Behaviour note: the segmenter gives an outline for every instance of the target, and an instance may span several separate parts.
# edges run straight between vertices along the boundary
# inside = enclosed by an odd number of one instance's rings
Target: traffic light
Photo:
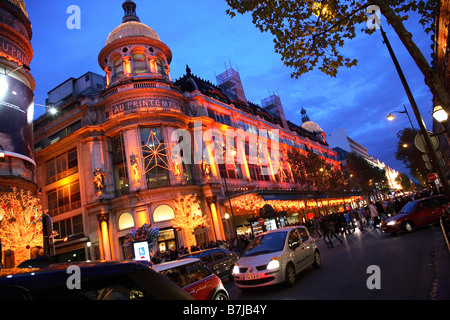
[[[54,255],[54,249],[52,233],[53,233],[53,225],[52,220],[50,216],[46,214],[42,214],[42,219],[43,237],[44,255],[45,255],[49,256]]]

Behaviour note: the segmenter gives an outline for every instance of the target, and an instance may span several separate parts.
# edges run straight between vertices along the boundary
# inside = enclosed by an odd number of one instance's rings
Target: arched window
[[[153,221],[156,222],[165,221],[170,220],[175,218],[174,210],[168,205],[162,204],[164,205],[160,205],[154,210],[153,217]]]
[[[165,65],[163,59],[159,58],[158,58],[156,62],[157,64],[157,73],[163,76],[166,76],[165,67]]]
[[[119,230],[122,230],[132,228],[135,226],[134,220],[131,214],[127,213],[122,213],[119,218],[118,224],[119,226]]]
[[[145,55],[142,53],[134,53],[133,56],[133,72],[136,74],[149,72],[148,67],[148,66]]]
[[[123,65],[123,61],[121,57],[118,57],[114,60],[113,79],[114,80],[118,78],[123,76],[124,74]]]

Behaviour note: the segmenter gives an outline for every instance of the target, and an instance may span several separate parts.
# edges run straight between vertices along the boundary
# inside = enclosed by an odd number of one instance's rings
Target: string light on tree
[[[30,249],[37,247],[43,247],[42,221],[41,219],[44,212],[41,205],[39,205],[39,200],[33,196],[30,191],[19,190],[14,187],[12,192],[5,194],[0,197],[0,237],[4,250],[10,250],[14,252],[16,265],[30,258]]]
[[[202,214],[199,202],[197,198],[197,194],[192,194],[184,195],[178,194],[176,200],[174,200],[175,218],[173,222],[174,227],[182,230],[184,234],[186,242],[186,247],[190,247],[196,244],[196,240],[193,234],[194,230],[199,227],[204,228],[208,228],[208,218]]]

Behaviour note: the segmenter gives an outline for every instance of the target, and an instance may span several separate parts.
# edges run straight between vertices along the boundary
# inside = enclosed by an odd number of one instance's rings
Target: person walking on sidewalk
[[[325,217],[321,217],[319,220],[321,229],[323,234],[323,238],[328,247],[334,247],[333,244],[333,243],[330,237],[330,226],[326,218]]]
[[[334,246],[332,242],[332,238],[335,237],[342,245],[343,241],[337,234],[336,231],[336,226],[335,222],[331,219],[329,219],[328,222],[329,223],[330,237],[329,236],[332,245],[334,248]]]
[[[376,207],[373,203],[374,202],[370,202],[368,206],[372,222],[374,228],[377,228],[377,226],[379,218],[379,214]]]

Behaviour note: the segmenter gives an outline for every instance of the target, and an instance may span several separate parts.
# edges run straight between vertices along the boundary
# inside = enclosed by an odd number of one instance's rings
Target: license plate
[[[251,275],[246,275],[244,276],[244,280],[247,280],[260,279],[260,275],[258,274],[255,274]]]

